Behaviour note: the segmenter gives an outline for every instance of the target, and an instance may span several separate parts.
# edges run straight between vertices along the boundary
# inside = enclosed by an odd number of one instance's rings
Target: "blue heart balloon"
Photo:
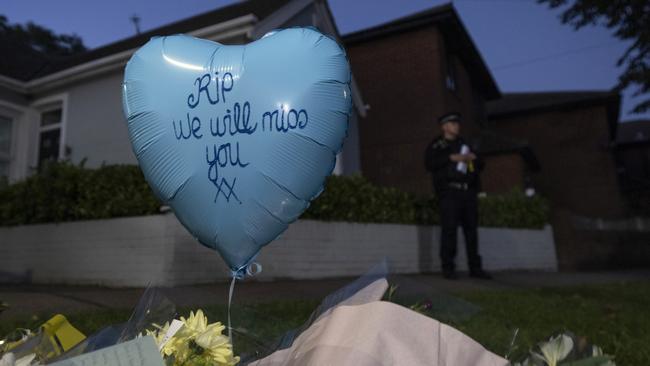
[[[235,273],[242,273],[261,249],[284,231],[322,190],[325,179],[333,170],[336,156],[346,135],[351,108],[350,70],[344,49],[329,37],[312,28],[293,28],[273,32],[247,45],[230,46],[182,35],[153,38],[133,55],[126,67],[123,86],[123,104],[133,149],[146,179],[157,196],[171,207],[182,224],[204,245],[217,250]]]

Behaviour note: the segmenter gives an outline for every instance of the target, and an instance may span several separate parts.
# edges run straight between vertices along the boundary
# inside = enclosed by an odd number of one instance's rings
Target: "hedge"
[[[23,181],[0,189],[0,225],[20,225],[37,223],[58,222],[156,214],[160,212],[160,203],[151,191],[138,167],[131,165],[112,165],[94,169],[88,169],[68,163],[55,163],[47,166],[39,173]],[[413,224],[433,225],[439,222],[436,196],[419,197],[394,188],[380,187],[372,184],[361,175],[347,177],[335,176],[328,178],[325,190],[311,205],[301,218],[328,221],[336,221]],[[538,196],[528,198],[519,189],[504,195],[489,195],[479,200],[479,221],[482,226],[524,228],[540,228],[547,223],[548,207],[546,200]]]
[[[160,204],[150,189],[138,167],[130,165],[113,165],[95,169],[88,169],[67,163],[47,164],[40,172],[21,182],[11,185],[0,191],[0,225],[18,225],[38,223],[112,218],[117,217],[147,215],[159,213]]]
[[[357,175],[352,177],[335,176],[329,177],[325,190],[311,205],[302,217],[316,220],[390,223],[432,225],[439,224],[438,201],[434,195],[417,196],[392,188],[375,186],[362,176]],[[516,189],[506,194],[488,195],[479,199],[479,222],[481,226],[490,227],[533,228],[542,228],[548,221],[548,203],[542,196],[527,197],[522,190]]]

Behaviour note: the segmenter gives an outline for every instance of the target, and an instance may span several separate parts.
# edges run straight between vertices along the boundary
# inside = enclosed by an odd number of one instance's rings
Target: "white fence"
[[[168,286],[222,281],[229,279],[229,272],[217,253],[200,245],[180,224],[173,214],[54,224],[45,224],[0,228],[0,282],[58,283],[63,284],[92,284],[114,286],[145,286],[149,283]],[[440,271],[438,227],[385,224],[369,224],[300,220],[292,225],[280,238],[262,249],[257,261],[263,265],[263,271],[257,278],[264,280],[283,278],[294,279],[313,279],[361,275],[372,266],[384,258],[388,259],[392,273],[416,273]],[[550,225],[541,230],[486,228],[479,228],[480,250],[486,270],[557,270],[557,262],[552,230]],[[464,242],[459,231],[459,253],[457,263],[460,270],[466,269]]]

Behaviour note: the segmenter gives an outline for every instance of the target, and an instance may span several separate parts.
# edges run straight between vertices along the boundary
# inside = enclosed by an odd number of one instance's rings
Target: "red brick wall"
[[[541,163],[541,171],[532,175],[533,183],[540,192],[548,197],[554,206],[571,211],[576,214],[593,217],[619,217],[624,210],[618,186],[615,163],[611,152],[606,146],[609,140],[609,135],[606,106],[592,106],[562,110],[539,112],[490,120],[490,128],[516,138],[527,140]]]
[[[511,191],[516,187],[523,188],[525,164],[520,154],[515,153],[509,154],[497,155],[485,157],[485,167],[481,175],[482,191],[489,193],[505,193]]]
[[[353,72],[358,83],[365,103],[370,106],[367,117],[360,120],[361,169],[366,177],[377,184],[396,187],[417,193],[431,193],[430,177],[424,168],[423,153],[428,143],[440,132],[435,120],[441,115],[453,110],[461,111],[467,121],[464,125],[465,135],[477,130],[477,113],[482,110],[483,101],[473,90],[469,76],[460,61],[456,57],[457,69],[457,93],[452,93],[445,87],[446,63],[444,40],[440,32],[434,25],[346,46]]]
[[[457,78],[456,82],[458,87],[455,91],[451,91],[443,87],[444,92],[445,108],[449,110],[461,111],[465,122],[463,125],[463,135],[470,136],[478,132],[482,123],[486,119],[484,109],[485,102],[473,86],[470,75],[461,60],[457,56],[452,55],[449,61],[453,62]]]

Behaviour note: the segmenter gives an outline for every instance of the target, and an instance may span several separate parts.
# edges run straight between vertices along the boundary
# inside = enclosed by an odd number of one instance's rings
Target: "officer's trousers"
[[[442,263],[442,268],[444,272],[451,272],[455,270],[455,264],[454,260],[457,252],[457,231],[459,225],[462,227],[465,240],[468,265],[470,271],[476,271],[481,269],[481,258],[478,253],[478,234],[477,230],[478,222],[478,200],[476,192],[472,190],[462,190],[450,189],[440,194],[439,203],[441,230],[441,239],[440,256]]]

